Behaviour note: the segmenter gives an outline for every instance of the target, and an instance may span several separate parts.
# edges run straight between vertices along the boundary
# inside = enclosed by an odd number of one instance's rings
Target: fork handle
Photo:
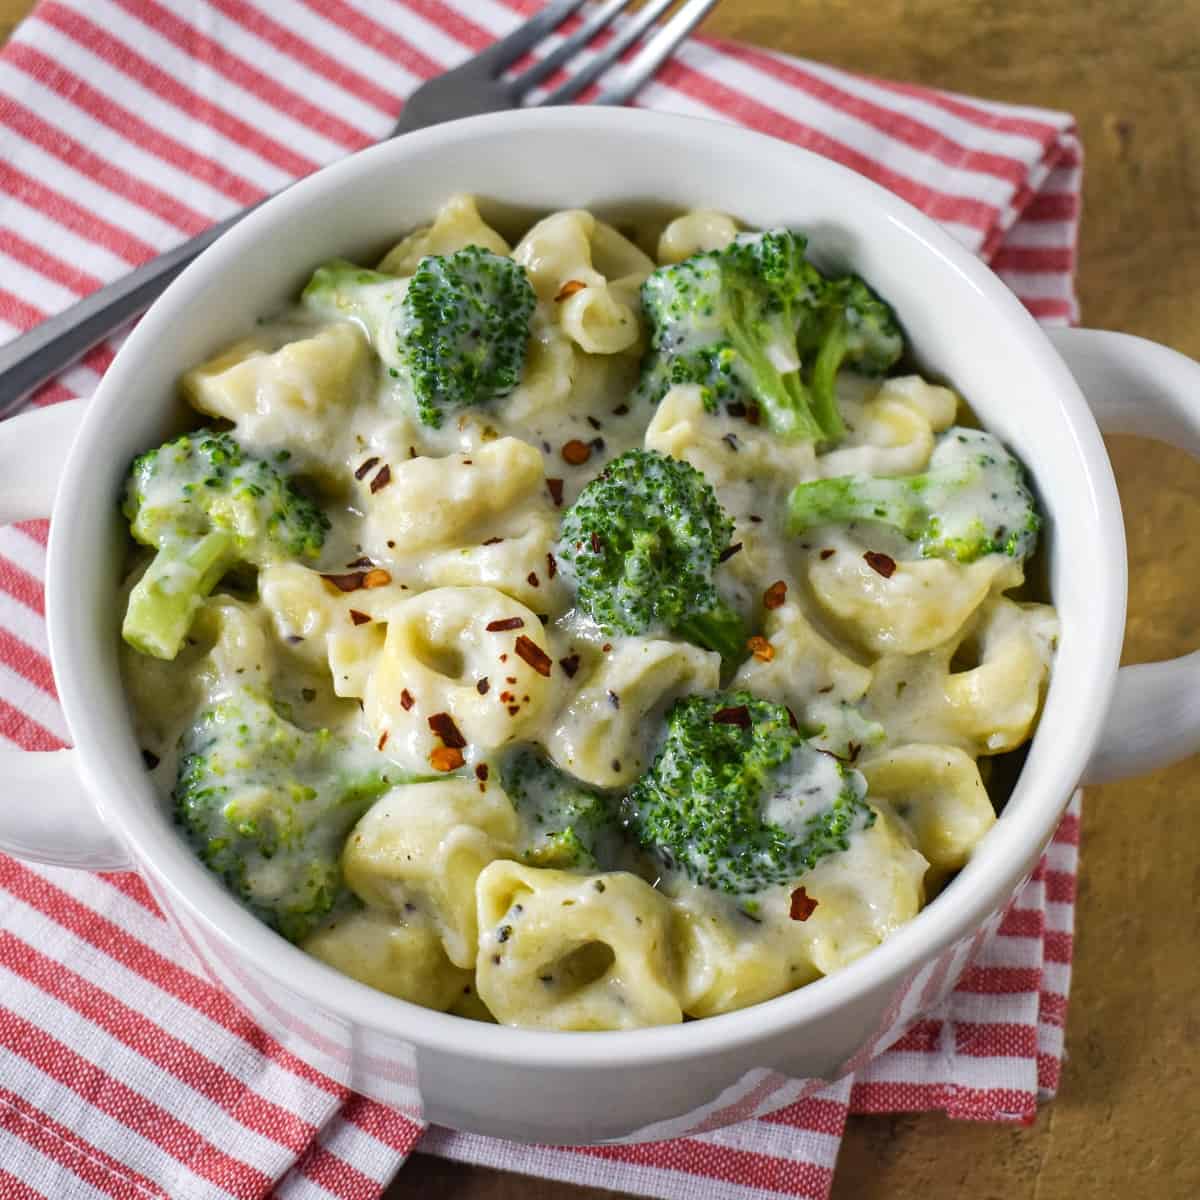
[[[132,318],[144,312],[179,273],[207,247],[252,210],[247,207],[108,284],[0,348],[0,418],[15,410],[37,387],[72,364],[87,351]]]

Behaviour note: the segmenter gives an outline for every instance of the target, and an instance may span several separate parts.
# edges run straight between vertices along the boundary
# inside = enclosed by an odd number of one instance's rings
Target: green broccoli
[[[337,259],[319,268],[303,292],[303,302],[322,315],[352,319],[362,325],[384,364],[409,387],[421,422],[437,429],[448,412],[505,397],[519,384],[524,368],[535,295],[523,267],[512,259],[473,245],[445,256],[431,255],[422,259],[410,280],[402,280]]]
[[[606,794],[559,769],[542,751],[523,745],[507,753],[500,767],[501,784],[521,819],[520,855],[528,865],[564,870],[589,870],[612,869],[618,857],[622,836],[614,818],[611,802]]]
[[[177,819],[199,857],[259,917],[293,942],[304,939],[343,895],[340,860],[344,838],[371,803],[391,787],[411,779],[381,755],[350,746],[326,729],[303,731],[282,716],[268,697],[245,688],[200,713],[180,741],[181,756],[173,795]]]
[[[684,697],[668,713],[664,742],[650,770],[632,787],[625,801],[628,825],[640,844],[669,870],[679,870],[703,886],[734,894],[750,894],[775,885],[794,883],[821,859],[848,846],[850,834],[873,823],[875,814],[865,803],[866,784],[862,776],[808,743],[786,708],[740,691],[722,694]]]
[[[314,559],[320,554],[330,522],[321,510],[300,492],[276,464],[248,455],[228,433],[204,429],[182,436],[136,458],[127,477],[122,509],[134,539],[158,551],[129,597],[122,632],[126,641],[141,653],[172,660],[181,647],[197,610],[225,574],[237,564],[263,565],[287,559]],[[287,459],[283,451],[275,462]]]
[[[605,632],[636,634],[669,632],[721,654],[729,662],[740,659],[747,639],[742,619],[717,593],[712,576],[728,549],[733,526],[703,474],[687,463],[650,450],[633,449],[613,460],[584,489],[563,516],[558,557],[574,575],[579,605]]]
[[[971,428],[953,427],[940,436],[925,473],[902,477],[845,476],[800,484],[791,491],[788,502],[788,530],[795,535],[815,525],[865,521],[890,526],[916,545],[922,558],[950,558],[965,564],[996,552],[1023,561],[1035,551],[1041,520],[1020,463],[992,434]]]
[[[652,331],[637,395],[656,403],[673,385],[699,383],[708,409],[734,404],[759,410],[769,427],[783,437],[823,442],[837,441],[845,431],[836,400],[836,377],[843,364],[868,375],[884,372],[903,354],[904,339],[892,310],[857,276],[827,279],[805,257],[806,238],[787,229],[742,235],[723,250],[703,252],[653,272],[642,285],[642,306]]]

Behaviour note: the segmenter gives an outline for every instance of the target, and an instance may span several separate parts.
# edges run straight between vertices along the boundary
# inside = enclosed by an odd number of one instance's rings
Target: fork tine
[[[626,29],[616,36],[607,48],[541,101],[545,105],[555,105],[564,103],[574,98],[605,71],[631,45],[671,6],[674,0],[649,0],[630,22]]]
[[[618,13],[628,6],[633,0],[609,0],[589,17],[575,33],[566,38],[556,49],[510,82],[513,98],[518,98],[549,76],[560,66],[573,57],[581,48],[589,43],[599,31],[608,26]]]
[[[554,30],[583,4],[585,0],[554,0],[507,35],[478,54],[473,62],[488,68],[495,74],[500,73]]]
[[[593,101],[597,104],[624,104],[651,79],[665,60],[670,57],[679,44],[716,4],[719,0],[688,0],[646,44],[615,81]]]

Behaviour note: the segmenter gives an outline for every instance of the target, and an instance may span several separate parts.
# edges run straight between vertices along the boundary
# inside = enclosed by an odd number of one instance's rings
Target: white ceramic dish
[[[1200,367],[1172,352],[1120,334],[1042,330],[992,274],[922,214],[846,169],[777,141],[729,126],[617,109],[568,108],[499,114],[410,134],[331,166],[270,202],[207,251],[166,293],[127,341],[90,404],[63,404],[0,425],[0,521],[53,514],[47,571],[47,617],[55,677],[76,749],[50,754],[0,753],[0,847],[35,860],[79,867],[137,869],[218,982],[301,1058],[357,1088],[437,1122],[506,1137],[570,1143],[663,1137],[768,1110],[796,1097],[796,1080],[831,1079],[860,1063],[946,994],[1033,866],[1079,779],[1143,771],[1200,749],[1200,659],[1119,670],[1126,586],[1123,526],[1112,474],[1098,429],[1139,431],[1200,451]],[[499,1028],[421,1009],[361,986],[284,942],[234,902],[181,841],[146,778],[119,681],[117,589],[123,533],[115,499],[133,454],[162,440],[177,419],[176,378],[298,290],[315,262],[376,248],[429,217],[440,201],[460,190],[539,210],[583,205],[604,214],[641,201],[727,210],[755,228],[786,224],[809,232],[818,255],[857,270],[895,304],[926,372],[947,377],[1030,467],[1050,517],[1047,541],[1050,588],[1065,630],[1042,720],[1018,784],[998,824],[954,884],[885,944],[840,973],[752,1009],[684,1025],[618,1033],[555,1034]]]

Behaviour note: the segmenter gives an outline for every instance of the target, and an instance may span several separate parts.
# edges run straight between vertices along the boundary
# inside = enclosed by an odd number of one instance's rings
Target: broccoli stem
[[[820,441],[825,435],[825,430],[813,413],[809,394],[797,370],[781,374],[758,337],[751,336],[740,321],[733,321],[729,331],[730,342],[750,372],[751,390],[763,407],[769,427],[779,435],[790,439]]]
[[[816,524],[844,524],[860,520],[881,523],[892,527],[911,540],[919,537],[929,518],[929,511],[917,495],[927,480],[920,476],[909,479],[845,477],[815,481],[796,487],[789,496],[787,526],[789,533],[795,535]]]
[[[839,313],[832,317],[811,370],[811,390],[813,411],[827,441],[839,441],[845,435],[845,427],[836,400],[836,379],[848,349],[847,327],[843,315]]]
[[[197,611],[225,573],[237,560],[236,538],[225,530],[214,530],[196,542],[170,541],[158,551],[147,570],[131,592],[122,630],[123,639],[142,653],[169,660],[178,654]]]
[[[726,668],[738,665],[745,656],[747,636],[746,628],[740,616],[731,607],[721,604],[706,612],[696,613],[683,618],[673,627],[672,632],[690,642],[719,653]]]

